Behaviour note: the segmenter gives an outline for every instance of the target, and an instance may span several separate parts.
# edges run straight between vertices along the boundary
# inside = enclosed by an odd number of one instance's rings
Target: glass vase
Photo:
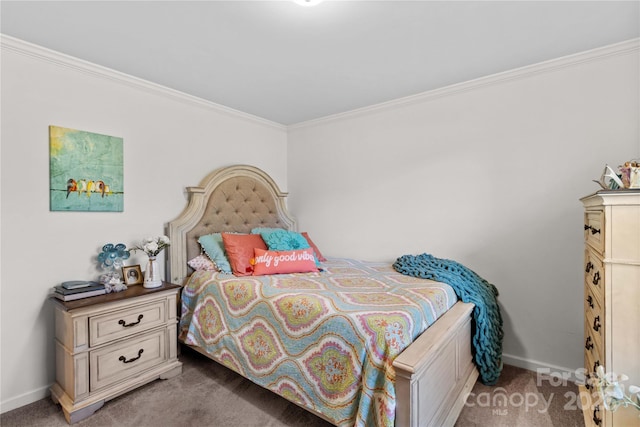
[[[157,261],[155,256],[150,256],[145,270],[143,288],[154,288],[162,286],[162,282],[159,265]]]

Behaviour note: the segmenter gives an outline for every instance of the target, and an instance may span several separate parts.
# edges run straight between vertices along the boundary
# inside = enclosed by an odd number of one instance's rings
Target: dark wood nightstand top
[[[50,297],[53,301],[63,306],[65,310],[69,310],[86,307],[98,304],[108,303],[122,300],[134,297],[142,296],[154,293],[181,288],[181,286],[164,281],[162,286],[155,288],[145,288],[141,285],[137,285],[129,286],[127,290],[119,292],[112,293],[69,301],[63,301],[52,295]]]

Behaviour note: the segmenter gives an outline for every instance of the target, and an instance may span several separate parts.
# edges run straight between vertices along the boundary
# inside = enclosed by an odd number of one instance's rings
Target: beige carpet
[[[278,427],[285,426],[324,427],[330,424],[254,384],[223,367],[188,349],[184,349],[180,358],[184,364],[183,374],[173,379],[156,381],[108,402],[91,417],[80,422],[75,426],[187,427],[192,426],[256,427],[269,426]],[[571,383],[565,386],[554,386],[547,380],[538,380],[535,373],[506,365],[497,387],[487,387],[480,384],[476,385],[455,427],[482,426],[558,426],[564,427],[583,426],[582,415],[571,398],[577,394],[577,388]],[[40,426],[47,427],[68,426],[59,406],[55,405],[48,398],[0,415],[1,427],[24,426]]]

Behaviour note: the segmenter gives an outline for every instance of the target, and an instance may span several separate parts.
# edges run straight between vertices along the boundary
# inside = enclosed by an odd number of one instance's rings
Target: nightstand
[[[55,305],[56,363],[56,382],[50,389],[53,401],[60,404],[69,423],[75,423],[91,415],[107,401],[156,379],[167,379],[182,373],[182,364],[177,358],[177,296],[181,286],[164,282],[160,288],[146,289],[140,285],[130,286],[126,291],[66,302],[51,298]]]

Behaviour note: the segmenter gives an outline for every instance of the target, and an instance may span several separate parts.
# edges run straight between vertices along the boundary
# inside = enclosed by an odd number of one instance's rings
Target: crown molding
[[[341,120],[358,117],[412,104],[426,102],[436,99],[516,80],[525,79],[535,75],[553,72],[585,63],[602,60],[614,56],[619,56],[633,54],[640,55],[640,38],[635,38],[626,41],[530,65],[482,77],[475,79],[404,97],[320,118],[302,122],[288,126],[289,131],[325,124]]]
[[[49,63],[98,78],[108,80],[140,90],[162,96],[194,106],[215,111],[230,116],[248,121],[252,123],[286,131],[287,126],[228,107],[176,90],[102,66],[31,43],[0,33],[0,49],[9,51],[41,61]]]
[[[456,84],[372,105],[287,126],[237,110],[142,79],[123,73],[9,36],[0,33],[0,47],[39,60],[97,77],[109,80],[141,90],[164,96],[185,103],[207,109],[279,130],[288,131],[310,127],[379,112],[385,110],[433,100],[489,86],[526,78],[539,74],[551,72],[589,62],[605,59],[609,57],[640,53],[640,37],[618,43],[534,64]]]

